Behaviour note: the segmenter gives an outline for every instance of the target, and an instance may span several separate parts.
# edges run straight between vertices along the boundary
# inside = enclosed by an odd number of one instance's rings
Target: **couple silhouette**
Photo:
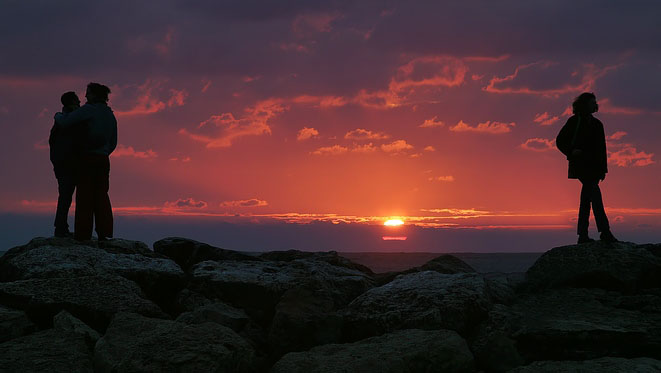
[[[54,115],[54,124],[49,135],[50,157],[58,184],[58,198],[54,227],[56,237],[73,237],[80,241],[91,240],[94,226],[99,241],[113,237],[113,218],[110,200],[108,195],[110,166],[109,156],[117,146],[117,120],[107,103],[110,90],[107,86],[97,83],[88,83],[86,91],[86,103],[81,108],[79,99],[75,92],[66,92],[61,96],[62,110]],[[69,232],[68,213],[72,202],[74,190],[76,194],[74,233]]]

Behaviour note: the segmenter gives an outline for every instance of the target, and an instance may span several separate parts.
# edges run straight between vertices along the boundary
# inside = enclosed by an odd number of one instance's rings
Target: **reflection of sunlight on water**
[[[385,241],[403,241],[407,239],[407,237],[405,236],[384,236],[381,238]]]

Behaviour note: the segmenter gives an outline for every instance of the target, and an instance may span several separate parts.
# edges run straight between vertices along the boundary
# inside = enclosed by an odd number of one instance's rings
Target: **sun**
[[[404,224],[404,222],[400,219],[389,219],[391,220],[387,220],[384,224],[386,226],[399,226]]]

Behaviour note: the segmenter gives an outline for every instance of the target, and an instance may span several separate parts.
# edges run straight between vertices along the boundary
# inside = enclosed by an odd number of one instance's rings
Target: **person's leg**
[[[59,237],[65,237],[70,235],[68,221],[68,215],[76,185],[74,166],[70,164],[57,164],[53,166],[58,183],[58,197],[55,220],[54,224],[55,228],[55,235]]]
[[[78,182],[76,194],[75,229],[74,238],[78,240],[87,240],[91,239],[93,227],[93,188],[92,177],[89,159],[82,157],[78,171]]]
[[[112,209],[108,195],[109,187],[109,176],[110,166],[108,157],[99,157],[96,161],[94,187],[94,209],[95,225],[98,238],[101,239],[109,238],[113,236],[113,222]]]
[[[578,218],[577,227],[577,234],[581,237],[587,237],[588,233],[591,199],[591,180],[580,178],[582,185],[580,196],[580,201]]]

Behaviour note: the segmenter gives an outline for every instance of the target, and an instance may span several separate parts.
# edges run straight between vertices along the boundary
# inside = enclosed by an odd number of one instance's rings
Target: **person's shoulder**
[[[603,123],[597,118],[593,116],[592,115],[592,119],[594,122],[595,123],[599,125],[602,125],[603,127]]]

